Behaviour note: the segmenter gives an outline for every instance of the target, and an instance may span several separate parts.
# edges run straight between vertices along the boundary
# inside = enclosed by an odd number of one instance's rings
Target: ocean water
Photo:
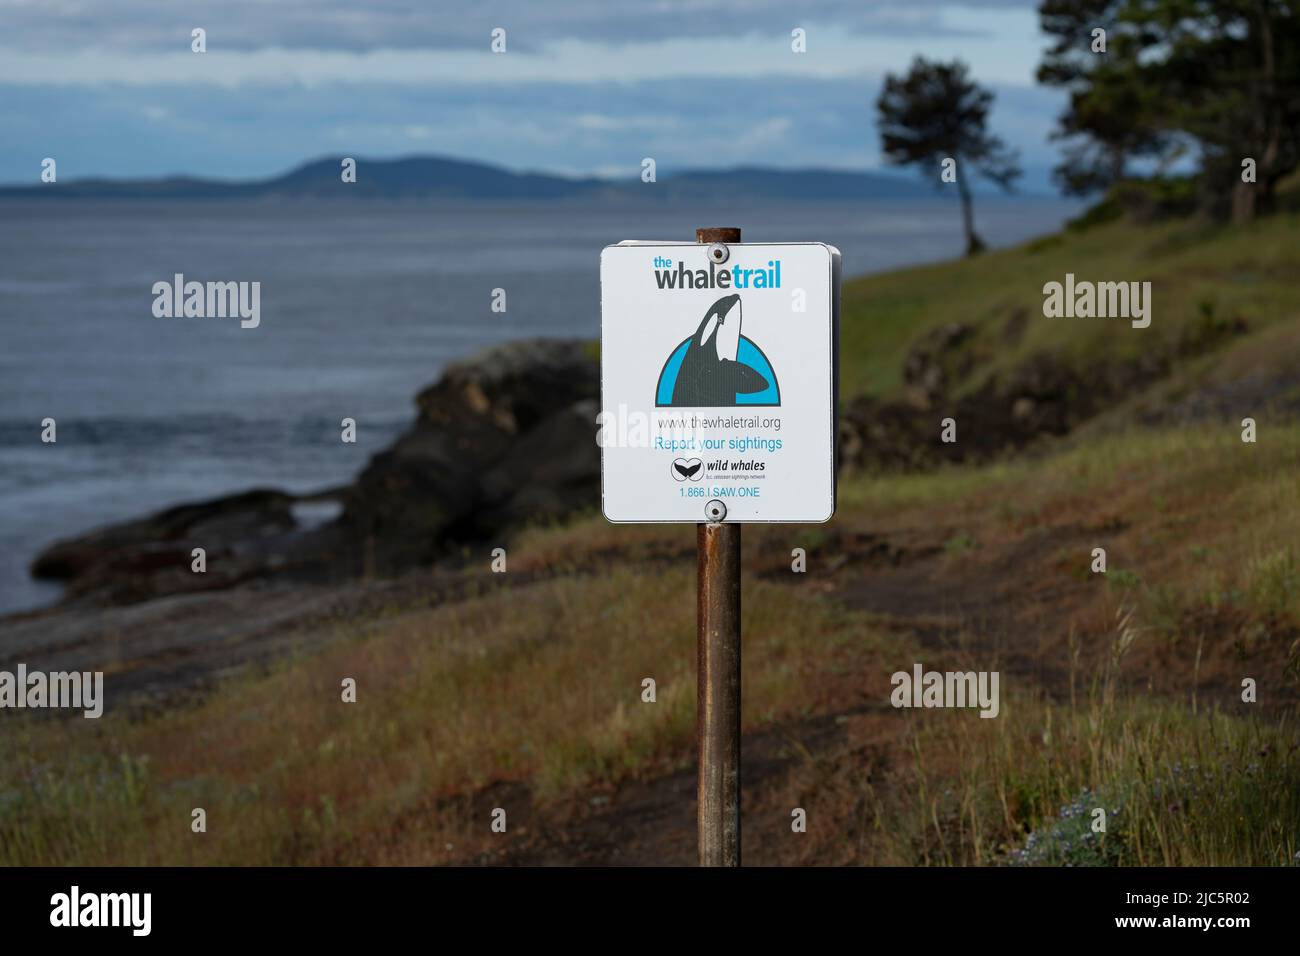
[[[599,320],[598,255],[604,245],[624,239],[691,239],[696,225],[740,225],[747,241],[825,241],[840,247],[846,276],[957,256],[962,249],[959,210],[951,201],[740,206],[414,205],[127,203],[0,203],[0,614],[56,600],[58,588],[31,581],[26,568],[41,547],[55,540],[182,502],[264,485],[309,492],[346,482],[412,421],[414,396],[449,362],[492,343],[532,336],[597,336]],[[260,281],[260,327],[244,330],[236,319],[154,318],[152,285],[177,273],[198,281]],[[976,205],[979,231],[991,245],[1004,245],[1055,230],[1078,207],[1055,200],[988,200]],[[340,442],[340,421],[349,416],[359,423],[356,445]],[[57,443],[41,443],[41,421],[57,421]],[[494,288],[506,289],[507,312],[490,311]]]

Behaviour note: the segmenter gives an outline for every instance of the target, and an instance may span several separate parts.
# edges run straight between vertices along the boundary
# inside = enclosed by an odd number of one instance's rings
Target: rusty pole
[[[697,675],[698,819],[699,865],[739,867],[741,856],[740,821],[741,588],[740,577],[741,525],[723,522],[700,523],[697,527]],[[740,243],[740,228],[699,228],[696,233],[698,243]]]

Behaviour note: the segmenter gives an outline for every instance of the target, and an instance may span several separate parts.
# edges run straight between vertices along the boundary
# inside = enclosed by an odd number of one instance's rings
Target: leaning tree
[[[945,161],[950,159],[961,201],[968,256],[977,253],[984,247],[975,230],[968,170],[974,170],[1009,192],[1022,172],[1015,153],[987,130],[987,116],[994,95],[969,78],[967,66],[960,61],[933,62],[917,56],[906,75],[887,74],[876,106],[884,156],[888,162],[898,165],[916,165],[935,174],[936,185],[940,184]]]

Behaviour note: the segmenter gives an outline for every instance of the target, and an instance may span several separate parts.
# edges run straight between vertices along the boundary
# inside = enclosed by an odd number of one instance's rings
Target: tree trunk
[[[964,170],[958,168],[957,183],[962,206],[963,224],[966,241],[966,256],[972,256],[977,254],[985,248],[984,244],[975,232],[973,214],[972,200],[970,192],[964,178]]]
[[[1112,187],[1118,184],[1123,180],[1126,166],[1126,158],[1124,150],[1120,147],[1116,146],[1112,146],[1109,151],[1110,167],[1110,181],[1107,185]]]
[[[1256,193],[1257,183],[1248,183],[1240,180],[1235,183],[1232,196],[1231,213],[1232,222],[1239,225],[1251,222],[1255,218],[1256,206]]]
[[[1277,177],[1275,172],[1281,148],[1281,118],[1277,103],[1276,64],[1270,6],[1263,0],[1256,0],[1255,9],[1258,21],[1256,25],[1260,47],[1260,92],[1257,99],[1261,101],[1256,132],[1262,134],[1255,145],[1263,145],[1263,154],[1257,157],[1255,183],[1247,183],[1239,180],[1235,183],[1232,198],[1232,221],[1238,225],[1253,221],[1258,214],[1271,211]]]
[[[1255,219],[1255,191],[1256,183],[1238,181],[1232,188],[1232,221],[1238,226]]]
[[[1273,210],[1275,187],[1278,179],[1277,168],[1281,150],[1281,128],[1283,122],[1278,102],[1274,40],[1271,19],[1271,11],[1267,3],[1260,2],[1259,6],[1263,67],[1265,83],[1267,142],[1257,170],[1259,183],[1261,187],[1255,206],[1259,212],[1267,214]]]

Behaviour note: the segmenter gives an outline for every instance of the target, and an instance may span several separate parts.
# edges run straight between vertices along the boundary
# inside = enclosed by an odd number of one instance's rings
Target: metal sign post
[[[740,811],[741,677],[741,524],[716,521],[697,525],[697,731],[698,753],[698,850],[700,866],[739,866],[741,857]],[[697,243],[740,243],[740,228],[699,228],[696,233]]]
[[[622,240],[601,250],[601,403],[600,424],[602,514],[612,523],[687,523],[697,525],[697,698],[699,863],[703,866],[740,866],[741,623],[741,525],[760,522],[815,523],[830,520],[835,508],[835,419],[839,252],[820,242],[742,243],[740,228],[700,228],[693,241]]]

